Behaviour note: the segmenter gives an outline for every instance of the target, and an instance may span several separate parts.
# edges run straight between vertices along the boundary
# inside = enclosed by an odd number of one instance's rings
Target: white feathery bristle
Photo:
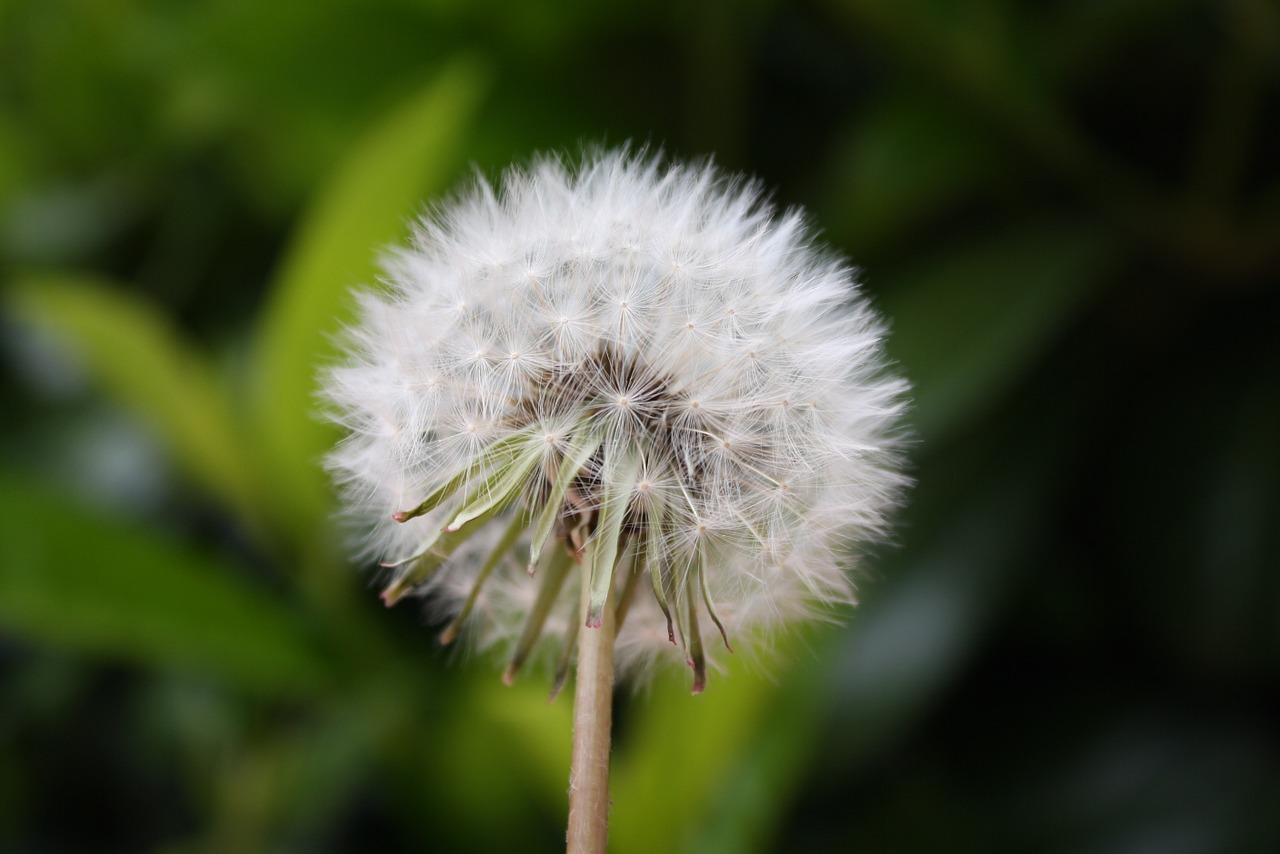
[[[359,294],[359,320],[348,331],[348,360],[329,371],[325,388],[334,418],[349,434],[328,459],[351,514],[361,519],[368,553],[394,567],[388,604],[408,592],[426,595],[447,615],[462,612],[474,643],[529,655],[520,638],[540,596],[552,597],[536,657],[553,659],[575,626],[583,568],[565,561],[566,549],[605,540],[611,498],[622,514],[617,530],[616,596],[630,589],[615,651],[619,667],[641,673],[662,659],[684,664],[699,624],[710,652],[721,649],[716,624],[733,640],[758,641],[782,625],[852,599],[851,573],[861,544],[880,538],[906,483],[899,455],[907,384],[885,367],[883,323],[860,293],[850,266],[818,246],[799,212],[777,213],[761,200],[757,185],[726,177],[711,165],[667,165],[659,156],[622,150],[588,152],[576,167],[550,157],[507,173],[497,189],[481,180],[417,224],[411,246],[388,257],[384,287]],[[557,521],[534,578],[524,571],[538,520],[551,500]],[[679,644],[672,646],[652,573],[663,585]],[[559,473],[577,453],[579,466],[564,479]],[[439,506],[417,507],[435,492]],[[440,533],[461,518],[458,533]]]

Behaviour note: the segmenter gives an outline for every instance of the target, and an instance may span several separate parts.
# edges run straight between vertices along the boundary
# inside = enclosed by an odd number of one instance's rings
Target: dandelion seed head
[[[480,647],[498,647],[519,662],[527,658],[567,661],[578,625],[581,584],[603,572],[609,604],[626,599],[615,652],[621,671],[645,672],[660,662],[705,666],[693,637],[712,626],[745,643],[853,598],[852,578],[861,545],[881,538],[904,486],[899,450],[907,385],[885,364],[884,327],[842,260],[818,246],[799,212],[778,213],[762,201],[759,188],[704,165],[666,164],[660,156],[624,151],[589,151],[576,167],[549,156],[507,173],[498,188],[481,180],[416,224],[411,244],[386,260],[385,287],[358,295],[359,319],[348,331],[347,360],[328,371],[325,394],[347,436],[328,458],[350,514],[359,519],[366,553],[391,568],[385,600],[421,594]]]

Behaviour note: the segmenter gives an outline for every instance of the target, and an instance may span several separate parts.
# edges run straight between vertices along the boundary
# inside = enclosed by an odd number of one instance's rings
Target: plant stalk
[[[574,707],[573,742],[569,790],[569,816],[567,836],[567,854],[605,854],[607,845],[608,814],[610,805],[608,785],[611,743],[613,660],[616,620],[613,604],[615,593],[611,585],[603,616],[603,624],[597,628],[580,627]],[[582,605],[579,619],[585,621],[590,595],[591,543],[583,558]]]

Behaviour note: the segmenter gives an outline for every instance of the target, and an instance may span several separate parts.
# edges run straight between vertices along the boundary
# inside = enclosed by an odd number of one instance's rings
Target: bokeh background
[[[867,292],[893,319],[892,353],[916,386],[914,489],[895,544],[867,556],[860,610],[783,640],[766,666],[736,662],[696,699],[678,675],[619,692],[612,837],[616,852],[884,851],[1255,852],[1280,851],[1280,6],[1269,0],[721,0],[635,4],[544,0],[5,0],[0,18],[0,851],[557,851],[562,844],[569,742],[569,698],[550,704],[537,674],[505,689],[496,663],[445,651],[415,604],[383,612],[367,572],[347,561],[319,460],[334,434],[314,417],[314,376],[349,305],[345,289],[373,278],[375,251],[401,236],[406,218],[477,168],[489,175],[535,152],[633,140],[761,176],[780,205],[804,204],[827,239],[863,267]]]

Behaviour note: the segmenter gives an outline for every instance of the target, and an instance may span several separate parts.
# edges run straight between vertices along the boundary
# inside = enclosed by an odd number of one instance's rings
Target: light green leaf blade
[[[279,274],[257,335],[257,373],[254,394],[254,417],[267,457],[280,479],[281,498],[297,509],[303,522],[320,520],[326,514],[328,489],[318,462],[338,437],[335,429],[318,417],[317,380],[322,367],[335,361],[335,339],[352,310],[351,288],[375,282],[377,253],[404,236],[410,217],[453,179],[465,156],[463,142],[486,89],[482,70],[473,60],[461,59],[452,63],[376,125],[318,196],[296,234]]]
[[[7,302],[17,318],[49,332],[72,349],[86,371],[104,391],[146,423],[167,446],[177,463],[196,481],[251,522],[259,521],[259,495],[225,386],[203,354],[192,348],[168,319],[108,281],[83,275],[29,274],[12,283]]]
[[[300,619],[237,577],[236,568],[148,532],[96,516],[43,493],[35,485],[0,476],[0,632],[35,642],[59,645],[89,654],[131,661],[146,667],[173,667],[201,671],[251,689],[274,695],[309,694],[325,685],[325,664],[306,636]]]

